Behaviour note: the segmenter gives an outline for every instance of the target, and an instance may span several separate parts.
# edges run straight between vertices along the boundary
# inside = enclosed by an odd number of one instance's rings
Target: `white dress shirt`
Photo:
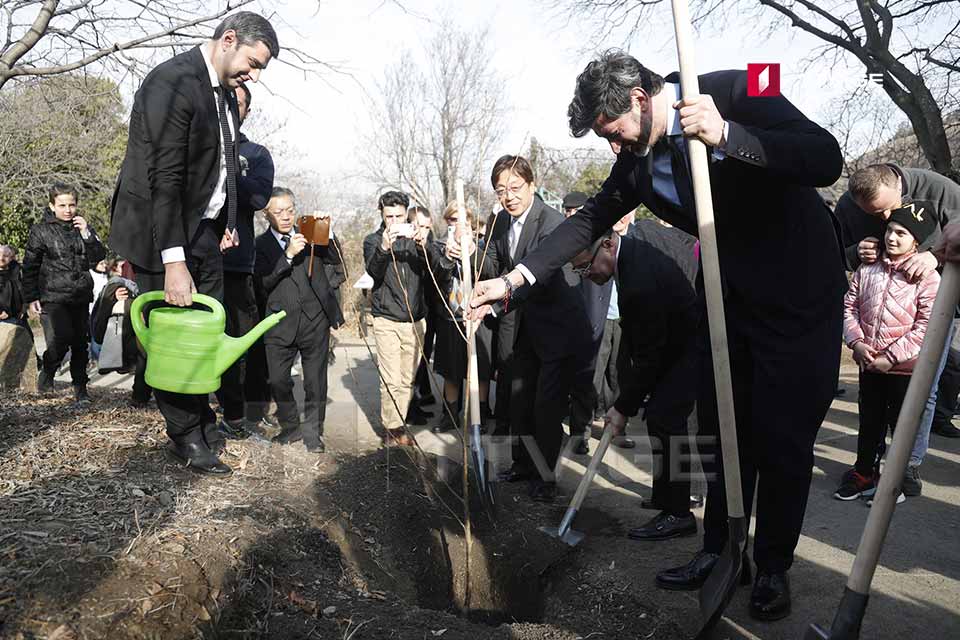
[[[223,137],[218,128],[220,157],[217,182],[202,218],[212,220],[217,218],[226,201],[226,162]],[[212,85],[215,89],[220,86],[219,77],[213,65],[207,42],[198,46],[202,55]],[[163,264],[186,261],[183,247],[171,247],[160,252]],[[228,102],[227,107],[227,119],[232,138],[236,145],[236,129]],[[213,94],[214,111],[217,115],[219,123],[219,106],[215,90]]]
[[[522,229],[535,202],[535,196],[529,207],[525,210],[523,214],[518,217],[511,220],[510,234],[515,238],[511,244],[511,259],[514,259],[514,255],[519,242]],[[532,274],[524,265],[517,265],[517,267],[525,278],[532,283],[534,279]]]

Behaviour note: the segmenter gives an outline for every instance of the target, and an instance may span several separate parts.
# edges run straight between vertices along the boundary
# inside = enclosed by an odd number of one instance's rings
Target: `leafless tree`
[[[104,237],[110,221],[107,213],[115,179],[122,159],[126,142],[126,128],[123,121],[124,108],[117,85],[111,81],[68,74],[43,81],[37,80],[18,82],[10,89],[0,93],[0,242],[20,246],[30,225],[38,220],[47,203],[47,189],[52,181],[57,180],[72,184],[80,190],[82,213]]]
[[[604,177],[609,174],[609,170],[616,157],[607,149],[574,148],[568,149],[543,146],[536,138],[532,138],[525,154],[533,168],[538,187],[561,196],[572,190],[586,190],[590,196],[596,190],[585,188],[584,172],[590,173],[593,167],[598,167],[605,172]]]
[[[863,66],[865,74],[881,74],[883,89],[889,98],[908,118],[928,164],[936,171],[960,180],[960,171],[951,151],[943,114],[960,108],[960,95],[954,87],[960,75],[960,1],[948,0],[691,0],[691,12],[695,25],[712,34],[729,25],[736,18],[739,24],[757,23],[758,30],[772,31],[791,26],[819,38],[824,43],[812,52],[809,62],[827,64],[831,69],[844,62],[854,61]],[[547,4],[578,20],[588,20],[596,28],[595,38],[616,28],[633,36],[645,31],[655,15],[670,11],[669,3],[662,0],[544,0]]]
[[[130,73],[137,78],[150,68],[151,51],[167,49],[169,55],[207,39],[222,18],[241,7],[250,10],[271,9],[267,17],[272,20],[281,19],[272,11],[272,4],[246,0],[64,0],[0,0],[0,90],[11,79],[55,75],[89,69],[117,78]],[[308,72],[343,71],[337,67],[297,48],[283,47],[286,54],[280,61]]]
[[[411,49],[401,53],[397,62],[389,67],[375,88],[372,110],[374,125],[364,141],[368,151],[365,160],[371,178],[380,185],[405,188],[418,202],[438,209],[455,197],[455,182],[458,177],[464,178],[468,194],[477,194],[485,182],[484,172],[501,134],[509,110],[502,92],[504,80],[492,69],[488,30],[484,29],[470,32],[459,29],[448,19],[444,19],[417,55]]]

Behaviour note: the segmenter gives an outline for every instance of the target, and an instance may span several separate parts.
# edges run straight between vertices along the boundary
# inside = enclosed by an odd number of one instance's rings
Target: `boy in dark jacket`
[[[44,220],[31,228],[26,246],[23,268],[23,298],[40,317],[46,343],[46,350],[42,359],[43,369],[39,375],[38,391],[52,391],[55,373],[67,351],[71,350],[71,377],[77,402],[87,402],[90,398],[86,391],[89,336],[89,304],[93,299],[93,281],[89,272],[105,255],[105,250],[96,234],[83,217],[77,215],[78,193],[74,187],[58,182],[52,185],[49,192],[49,212],[44,212]]]

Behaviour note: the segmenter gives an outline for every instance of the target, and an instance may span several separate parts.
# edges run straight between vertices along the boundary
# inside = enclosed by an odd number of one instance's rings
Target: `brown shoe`
[[[402,428],[400,429],[388,429],[384,438],[384,444],[389,447],[396,446],[414,446],[415,442]]]

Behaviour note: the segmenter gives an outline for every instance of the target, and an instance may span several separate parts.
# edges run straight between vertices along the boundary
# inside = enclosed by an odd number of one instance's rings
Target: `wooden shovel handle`
[[[744,510],[736,426],[721,279],[706,146],[698,139],[688,138],[687,143],[697,215],[701,259],[709,326],[718,411],[728,518],[744,518]],[[699,95],[699,84],[695,69],[693,40],[687,0],[672,0],[681,81],[682,95],[686,98]]]

